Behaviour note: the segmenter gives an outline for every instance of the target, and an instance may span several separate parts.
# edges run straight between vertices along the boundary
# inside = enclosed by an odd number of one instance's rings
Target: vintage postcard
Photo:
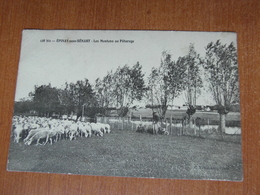
[[[243,180],[243,170],[241,144],[241,130],[237,42],[236,32],[206,32],[103,30],[23,30],[22,35],[21,50],[13,116],[7,170],[12,171],[37,172],[71,174],[129,177],[181,179],[222,180],[237,181]]]

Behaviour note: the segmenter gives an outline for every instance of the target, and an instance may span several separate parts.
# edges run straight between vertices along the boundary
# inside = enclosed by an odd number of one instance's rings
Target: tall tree
[[[57,88],[53,87],[51,87],[51,83],[47,85],[35,86],[34,92],[32,92],[28,95],[32,97],[32,99],[35,110],[41,115],[49,117],[50,116],[52,112],[56,112],[59,108],[60,104],[59,97],[59,92]]]
[[[184,94],[186,98],[186,104],[188,104],[188,108],[186,112],[188,116],[188,120],[190,124],[191,115],[195,114],[196,110],[196,102],[197,98],[200,93],[200,89],[202,86],[202,80],[201,75],[200,66],[202,63],[202,61],[199,55],[196,51],[194,47],[194,44],[190,44],[188,53],[185,57],[184,55],[186,69],[185,88]]]
[[[142,67],[138,61],[130,70],[130,80],[131,78],[130,87],[133,89],[130,91],[131,101],[132,104],[133,100],[141,100],[143,97],[145,90],[146,90],[145,85],[144,78],[144,74],[142,72]]]
[[[175,98],[179,96],[184,89],[184,83],[186,67],[184,66],[185,58],[181,57],[175,62],[171,60],[171,54],[165,51],[162,54],[161,64],[159,68],[152,68],[152,71],[148,79],[149,90],[147,94],[148,96],[148,100],[152,103],[153,107],[155,104],[159,117],[164,118],[169,105]]]
[[[209,89],[215,101],[218,106],[218,112],[220,116],[220,128],[221,132],[225,132],[225,122],[226,114],[228,114],[230,107],[232,102],[236,101],[239,93],[238,72],[237,55],[237,51],[235,46],[233,42],[228,45],[224,44],[221,44],[220,39],[214,43],[212,42],[207,45],[206,50],[206,54],[204,66],[207,80],[209,84]]]
[[[81,116],[83,107],[87,108],[90,107],[95,107],[97,103],[94,95],[94,92],[91,85],[87,79],[83,80],[79,80],[75,83],[66,83],[66,85],[63,94],[64,95],[63,99],[65,103],[68,107],[69,108],[73,109],[73,111],[77,113],[78,117]]]
[[[200,88],[202,87],[202,80],[201,75],[200,66],[202,63],[202,62],[199,55],[196,51],[194,47],[194,44],[190,44],[189,49],[189,53],[184,57],[185,59],[185,64],[187,67],[186,71],[185,86],[185,94],[186,100],[189,105],[196,106],[196,100],[200,92]]]
[[[114,82],[115,86],[114,91],[114,95],[116,99],[116,106],[122,108],[125,106],[128,99],[128,97],[130,90],[130,67],[127,65],[126,65],[122,67],[118,67],[114,75]]]
[[[16,114],[20,113],[18,114],[23,113],[29,113],[30,111],[34,111],[34,106],[33,101],[25,98],[21,98],[19,101],[15,101],[14,108],[14,113]]]
[[[118,67],[115,73],[113,78],[114,84],[114,97],[116,100],[116,105],[121,108],[120,109],[121,111],[120,115],[125,115],[130,105],[136,100],[141,100],[144,94],[145,90],[144,74],[142,72],[142,66],[141,66],[138,61],[131,69],[127,64],[123,67]]]
[[[114,75],[112,71],[110,72],[108,72],[106,76],[103,79],[97,78],[95,82],[95,91],[96,97],[98,104],[99,107],[108,108],[108,107],[112,107],[115,101],[114,102],[113,93],[114,86],[113,79]]]
[[[63,110],[62,109],[62,113],[64,113],[68,115],[73,112],[74,112],[74,110],[75,106],[73,101],[73,97],[70,92],[69,89],[69,85],[66,81],[65,85],[65,89],[60,89],[59,92],[59,97],[61,106]]]

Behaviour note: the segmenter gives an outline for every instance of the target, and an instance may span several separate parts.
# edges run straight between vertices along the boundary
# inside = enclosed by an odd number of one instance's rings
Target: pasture
[[[204,129],[206,128],[210,130],[215,129],[219,129],[215,127],[219,125],[220,121],[220,117],[217,111],[200,111],[198,110],[193,116],[192,114],[191,122],[192,124],[197,126],[197,130],[201,125],[203,130]],[[226,128],[225,132],[228,134],[241,134],[241,123],[240,112],[229,112],[226,116]],[[186,114],[186,110],[178,110],[174,109],[176,110],[167,110],[166,114],[165,115],[165,122],[174,126],[179,125],[177,124],[182,124],[182,120],[183,118]],[[131,111],[131,115],[132,115],[130,120],[135,121],[151,121],[152,119],[152,113],[153,113],[152,109],[148,108],[142,108],[140,109]],[[170,134],[180,134],[179,129],[175,129],[175,130],[171,127],[166,130],[170,131]],[[199,131],[195,131],[194,127],[193,126],[191,130],[190,135],[194,135],[199,134]],[[103,121],[109,123],[108,120],[100,118],[99,121]],[[129,128],[126,123],[126,129],[134,129],[130,126]],[[111,124],[113,125],[117,127],[117,126],[121,126],[122,128],[122,125],[118,125]],[[123,122],[121,119],[121,123],[125,123],[125,118]],[[130,116],[129,118],[126,120],[129,120]]]
[[[241,135],[227,135],[226,140],[206,139],[197,137],[183,136],[177,136],[155,135],[144,133],[138,133],[134,131],[116,130],[112,129],[111,133],[102,137],[94,136],[89,138],[79,137],[75,140],[61,140],[51,145],[24,145],[22,142],[18,143],[10,142],[8,170],[13,171],[45,172],[52,173],[65,173],[87,175],[121,176],[130,177],[146,177],[165,178],[227,180],[241,180],[243,176],[242,169],[241,142]]]
[[[219,115],[217,111],[196,111],[196,112],[193,116],[193,118],[195,118],[199,117],[205,120],[216,121],[220,120],[219,119]],[[133,110],[132,109],[132,114],[134,118],[139,118],[141,115],[142,117],[143,118],[147,118],[151,119],[152,117],[152,113],[153,113],[152,109],[146,108],[141,108],[143,109]],[[166,118],[168,119],[172,117],[175,119],[182,119],[185,114],[186,114],[186,110],[167,110],[165,117]],[[229,112],[226,116],[226,122],[229,124],[231,122],[235,123],[241,120],[240,117],[240,112]]]

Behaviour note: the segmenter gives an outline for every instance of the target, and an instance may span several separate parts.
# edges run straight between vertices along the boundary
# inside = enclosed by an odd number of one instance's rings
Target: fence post
[[[199,124],[199,138],[200,136],[201,126]]]
[[[184,132],[185,128],[184,130],[185,123],[183,119],[181,121],[182,124],[181,135],[184,135]]]
[[[199,129],[199,136],[200,138],[201,125],[201,118],[199,117],[197,118]]]
[[[192,118],[193,121],[194,133],[196,137],[196,125],[195,120],[196,119]]]
[[[170,135],[172,135],[172,115],[171,113],[170,122]]]

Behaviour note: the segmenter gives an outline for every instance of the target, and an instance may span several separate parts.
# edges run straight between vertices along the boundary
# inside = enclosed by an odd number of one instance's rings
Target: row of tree
[[[172,60],[172,55],[167,51],[163,51],[159,67],[153,67],[146,81],[142,71],[142,67],[138,62],[133,66],[126,65],[122,67],[118,67],[113,73],[112,69],[107,75],[102,78],[97,78],[94,85],[89,84],[88,79],[80,80],[75,83],[66,83],[63,89],[52,87],[51,84],[39,86],[35,86],[34,91],[29,94],[31,101],[16,102],[16,112],[20,112],[29,108],[36,111],[41,115],[49,115],[53,112],[66,113],[76,112],[79,117],[84,111],[84,115],[93,117],[97,113],[105,114],[106,109],[113,107],[119,108],[119,115],[124,116],[127,112],[128,108],[136,101],[146,100],[147,104],[153,105],[160,117],[164,118],[169,105],[173,105],[174,99],[180,96],[180,94],[185,94],[186,102],[189,106],[187,111],[188,119],[195,113],[196,100],[200,93],[203,86],[207,88],[210,93],[219,107],[219,111],[222,131],[225,127],[225,116],[228,112],[231,104],[239,101],[237,52],[233,43],[226,45],[218,41],[209,43],[206,48],[206,52],[203,58],[197,53],[193,44],[190,44],[188,54],[179,58],[175,61]]]
[[[148,94],[149,102],[152,102],[152,104],[161,105],[157,111],[160,117],[164,117],[169,105],[173,103],[174,99],[180,96],[181,93],[184,93],[186,98],[186,104],[195,107],[196,105],[196,100],[200,92],[202,85],[201,69],[200,66],[204,63],[200,57],[195,50],[193,44],[191,44],[187,56],[179,57],[177,61],[172,61],[171,56],[172,55],[165,51],[162,54],[161,65],[157,68],[152,68],[152,72],[148,78],[148,83],[149,89]]]
[[[149,96],[151,104],[161,105],[157,107],[157,111],[160,117],[164,118],[166,112],[171,101],[173,102],[181,93],[184,93],[186,98],[186,104],[188,105],[187,112],[187,118],[189,122],[191,117],[196,111],[196,100],[203,86],[208,89],[208,91],[214,99],[217,106],[220,117],[220,127],[223,133],[225,130],[225,119],[226,115],[230,110],[232,104],[239,103],[239,89],[238,74],[237,51],[233,43],[228,44],[230,45],[222,44],[219,40],[214,43],[212,42],[207,45],[205,57],[203,59],[196,51],[193,44],[190,45],[188,55],[181,57],[179,57],[177,61],[171,61],[171,54],[164,51],[162,55],[161,64],[158,68],[153,68],[148,80],[149,85]]]
[[[144,76],[142,72],[142,66],[137,62],[132,68],[127,65],[122,67],[118,67],[115,72],[110,71],[103,79],[98,78],[95,82],[95,90],[97,95],[96,98],[98,102],[99,107],[107,108],[115,106],[115,107],[120,108],[120,115],[124,115],[129,107],[133,104],[134,101],[140,101],[145,95],[147,89],[145,85]]]

